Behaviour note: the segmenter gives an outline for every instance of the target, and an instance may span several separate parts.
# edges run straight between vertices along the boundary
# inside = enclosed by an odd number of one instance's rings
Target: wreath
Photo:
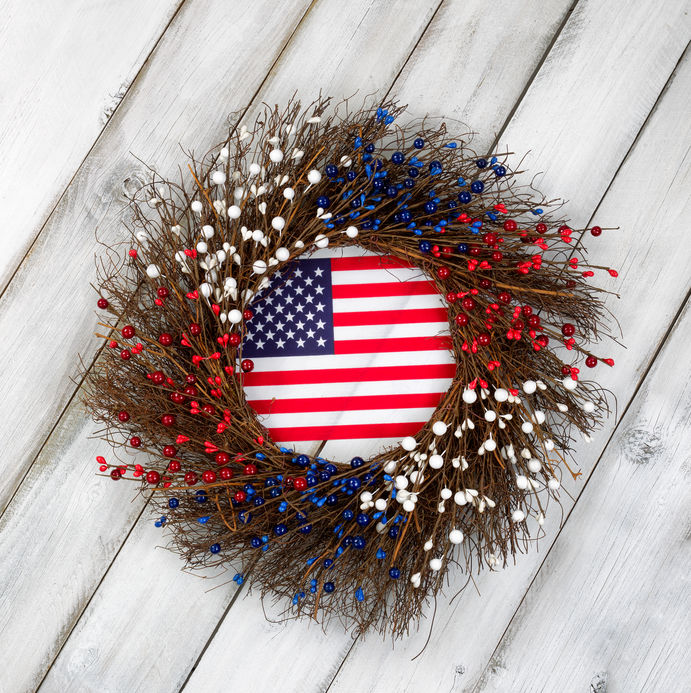
[[[405,109],[394,101],[356,109],[321,98],[304,108],[295,99],[282,108],[266,106],[251,127],[232,122],[226,139],[169,181],[152,170],[150,180],[131,199],[126,246],[107,249],[98,260],[99,334],[108,346],[88,374],[86,404],[114,451],[111,461],[99,456],[100,469],[114,480],[137,479],[158,505],[156,525],[166,528],[172,546],[191,567],[233,566],[235,577],[285,601],[286,614],[339,619],[360,631],[372,628],[401,637],[419,618],[426,602],[442,590],[449,568],[471,572],[503,565],[538,536],[551,500],[558,502],[562,473],[579,476],[570,454],[578,431],[587,438],[608,411],[606,392],[582,376],[600,363],[613,364],[588,350],[603,335],[602,291],[588,282],[596,270],[616,271],[586,264],[574,230],[559,215],[560,205],[520,183],[505,154],[475,155],[463,139],[451,137],[444,125],[427,120],[396,125]],[[417,433],[367,460],[354,453],[349,464],[311,456],[275,444],[245,397],[243,382],[255,364],[243,355],[243,341],[257,308],[296,263],[316,249],[355,245],[427,272],[448,309],[449,348],[456,362],[454,380],[429,421]],[[118,452],[144,452],[135,465]]]

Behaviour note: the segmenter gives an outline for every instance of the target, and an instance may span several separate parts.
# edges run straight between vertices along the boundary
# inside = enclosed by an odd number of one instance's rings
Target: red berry
[[[166,414],[161,417],[161,423],[165,426],[169,427],[174,425],[176,422],[176,418],[174,415],[170,414]]]
[[[155,372],[151,374],[151,379],[154,384],[159,385],[163,384],[164,383],[166,379],[164,373],[161,371],[155,371]]]
[[[189,327],[189,329],[190,333],[194,336],[200,335],[202,330],[200,326],[201,325],[195,324],[197,323],[192,323]]]
[[[538,223],[536,226],[536,231],[541,234],[544,234],[547,230],[547,226],[543,223]]]
[[[535,329],[539,329],[540,327],[540,317],[537,315],[531,315],[528,319],[528,324],[531,328]]]
[[[157,290],[157,296],[163,299],[168,297],[169,295],[169,290],[165,287],[159,287]]]
[[[119,480],[122,476],[121,472],[117,469],[113,469],[110,473],[111,478],[114,480]]]
[[[228,464],[231,460],[230,455],[225,452],[221,451],[215,454],[215,459],[216,463],[220,466]]]
[[[129,350],[125,349],[120,352],[120,355],[121,359],[125,360],[129,360],[131,356],[131,354]]]
[[[542,334],[536,338],[536,342],[542,347],[544,348],[548,347],[549,339],[546,335]]]
[[[244,502],[246,499],[246,493],[243,491],[237,491],[234,495],[234,500],[239,503]]]
[[[136,332],[134,327],[130,325],[127,325],[122,328],[121,333],[124,339],[130,339],[134,336]]]
[[[457,300],[457,296],[455,292],[450,292],[446,294],[446,299],[448,303],[453,303]]]
[[[190,471],[190,472],[185,473],[184,478],[185,483],[186,483],[191,486],[197,483],[197,474],[194,472]]]
[[[251,320],[254,314],[252,310],[248,308],[244,310],[242,315],[244,320],[247,321]]]
[[[503,255],[504,254],[499,251],[494,251],[491,256],[493,261],[495,262],[499,262],[503,259]]]
[[[597,363],[597,358],[591,355],[586,358],[585,365],[590,368],[596,367]]]
[[[481,288],[486,289],[487,289],[491,288],[492,284],[491,280],[485,278],[480,280],[479,284]]]
[[[527,305],[522,306],[522,311],[523,315],[527,317],[531,315],[533,311],[531,306]]]
[[[170,445],[166,445],[165,447],[164,445],[162,452],[164,456],[170,458],[175,457],[176,453],[177,455],[177,450],[174,446]]]
[[[308,485],[306,479],[301,477],[300,477],[293,479],[293,485],[296,490],[301,491],[307,489]]]
[[[108,301],[104,298],[99,298],[97,302],[97,304],[98,308],[102,309],[106,309],[109,305]]]
[[[561,371],[562,375],[566,376],[570,374],[570,367],[565,365],[563,367],[562,365]]]
[[[169,396],[170,400],[176,404],[181,404],[185,401],[185,397],[182,393],[178,392],[172,392]]]
[[[611,358],[606,358],[602,360],[605,363],[609,366],[612,367],[614,366],[614,360]]]
[[[561,225],[558,230],[560,234],[563,234],[570,235],[572,231],[567,225]]]
[[[523,321],[519,319],[516,319],[511,322],[512,327],[516,330],[520,331],[524,329],[525,325]]]
[[[229,336],[229,344],[232,346],[238,346],[241,342],[241,336],[236,333],[231,333]]]
[[[498,300],[503,303],[506,304],[510,303],[511,299],[511,295],[507,292],[506,291],[502,291],[498,296]]]
[[[482,253],[482,249],[480,247],[474,246],[470,248],[469,253],[472,256],[478,256]]]
[[[188,384],[193,384],[195,383],[197,379],[195,375],[193,374],[188,374],[185,379]]]
[[[257,473],[257,467],[253,464],[250,463],[244,466],[244,474],[247,475],[253,475]]]
[[[216,481],[217,476],[215,472],[211,470],[203,471],[202,478],[205,484],[210,484]]]
[[[210,416],[213,416],[216,412],[216,410],[214,406],[210,404],[204,404],[202,408],[203,411]]]
[[[179,472],[181,468],[181,464],[180,461],[176,460],[171,460],[171,461],[168,465],[169,472],[170,471],[174,473],[175,473]]]
[[[137,256],[137,250],[135,249],[130,249],[128,252],[129,256],[133,258],[136,258]]]
[[[510,219],[509,219],[504,222],[503,227],[506,231],[511,232],[515,231],[517,228],[517,224],[514,220]]]
[[[469,320],[469,318],[467,314],[463,313],[459,313],[455,318],[455,320],[456,324],[460,326],[464,326],[468,324]]]
[[[440,279],[444,279],[449,277],[450,275],[450,271],[448,267],[442,266],[438,268],[437,269],[436,274]]]
[[[172,345],[173,341],[173,336],[168,333],[163,333],[159,336],[158,340],[160,344],[164,346],[168,346]]]
[[[130,440],[130,445],[135,448],[137,448],[141,446],[141,439],[137,436],[133,436]]]
[[[146,481],[150,484],[155,485],[160,482],[160,476],[159,472],[153,470],[146,473]]]
[[[566,337],[570,337],[574,335],[576,330],[574,325],[570,323],[566,323],[562,326],[561,330],[562,334]]]
[[[602,231],[601,227],[597,226],[593,226],[591,230],[591,232],[592,236],[597,237],[601,235]]]
[[[129,413],[125,410],[121,410],[118,414],[118,417],[119,421],[124,422],[122,423],[129,421],[130,417]]]
[[[183,391],[185,395],[192,397],[196,396],[198,393],[198,391],[196,387],[192,385],[187,385],[189,386],[185,387]]]
[[[219,474],[221,479],[224,480],[228,480],[232,479],[234,475],[233,470],[227,467],[224,467],[220,469]]]
[[[462,301],[462,305],[465,310],[471,310],[475,308],[476,304],[475,300],[471,297],[470,296],[466,296]]]
[[[245,372],[251,372],[254,368],[254,362],[250,359],[244,359],[241,363],[241,369]]]
[[[487,245],[492,246],[496,244],[497,240],[497,236],[491,232],[484,235],[484,241]]]
[[[491,339],[490,335],[487,333],[483,333],[479,334],[477,339],[479,344],[482,346],[486,346],[490,344]]]

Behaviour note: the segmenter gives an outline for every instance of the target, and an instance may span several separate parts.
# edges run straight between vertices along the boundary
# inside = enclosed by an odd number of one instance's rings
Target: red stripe
[[[438,290],[432,282],[428,280],[410,281],[375,283],[352,284],[336,285],[332,285],[332,299],[361,298],[394,296],[419,295],[427,295],[438,294]]]
[[[248,403],[257,414],[279,414],[309,412],[323,412],[364,410],[436,407],[445,393],[421,393],[404,395],[376,395],[341,397],[329,397],[299,398],[276,400],[249,400]]]
[[[371,256],[355,257],[333,258],[331,261],[331,271],[367,270],[372,269],[386,269],[400,267],[410,268],[415,266],[406,261],[390,255],[384,255],[380,256]]]
[[[429,337],[413,337],[378,339],[346,340],[336,341],[334,347],[336,355],[366,353],[377,353],[411,351],[421,351],[443,349],[451,349],[451,338],[447,336],[431,336]]]
[[[445,309],[441,308],[397,310],[334,313],[334,327],[387,324],[402,324],[436,322],[448,322],[448,315]]]
[[[424,425],[425,421],[408,423],[349,425],[343,425],[303,427],[269,428],[270,435],[274,441],[289,442],[301,441],[370,438],[403,437],[416,434]]]
[[[406,368],[399,366],[388,366],[361,368],[322,369],[291,371],[252,372],[245,374],[240,374],[246,387],[345,382],[360,382],[449,378],[454,378],[456,365],[452,363],[420,366]]]

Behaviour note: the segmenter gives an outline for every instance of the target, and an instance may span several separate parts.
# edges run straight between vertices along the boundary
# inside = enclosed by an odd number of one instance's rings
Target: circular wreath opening
[[[559,202],[545,200],[516,179],[505,154],[475,155],[464,140],[423,122],[395,125],[404,108],[394,102],[356,109],[321,98],[303,109],[298,101],[262,111],[251,128],[234,122],[225,141],[170,180],[156,174],[131,200],[130,236],[124,248],[108,248],[99,260],[99,308],[106,311],[98,331],[108,347],[88,375],[87,405],[113,448],[111,461],[99,457],[100,469],[116,480],[132,477],[151,490],[172,545],[192,567],[235,566],[237,583],[249,579],[257,588],[282,600],[287,614],[338,619],[361,630],[376,628],[400,637],[421,616],[425,603],[443,588],[450,566],[469,572],[502,565],[539,535],[551,502],[557,502],[563,470],[579,475],[569,457],[578,431],[587,437],[607,412],[606,395],[596,383],[582,379],[583,369],[614,362],[591,353],[589,344],[604,335],[601,292],[589,283],[595,271],[612,269],[588,266],[582,251],[574,254],[574,231],[559,215]],[[355,244],[426,271],[446,304],[455,372],[451,386],[422,430],[366,461],[355,455],[348,465],[302,454],[273,443],[244,396],[243,379],[255,366],[240,349],[253,315],[250,305],[276,272],[312,249]],[[117,459],[122,449],[144,452],[135,464]]]

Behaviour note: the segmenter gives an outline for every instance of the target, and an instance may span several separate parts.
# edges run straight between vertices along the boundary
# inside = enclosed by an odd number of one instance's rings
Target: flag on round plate
[[[452,382],[456,366],[450,348],[446,308],[432,281],[421,270],[392,257],[368,253],[358,248],[348,248],[339,256],[333,251],[319,251],[308,258],[297,260],[272,277],[270,286],[252,300],[253,315],[242,345],[242,358],[252,358],[255,370],[243,376],[243,385],[249,404],[259,415],[275,442],[290,444],[300,441],[374,439],[399,439],[416,433],[427,421]]]

